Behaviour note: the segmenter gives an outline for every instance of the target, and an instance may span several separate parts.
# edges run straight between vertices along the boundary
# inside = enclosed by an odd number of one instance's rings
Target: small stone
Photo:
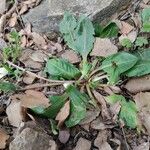
[[[45,133],[44,132],[29,128],[25,128],[20,134],[16,136],[14,140],[10,143],[9,150],[57,150],[57,147],[56,143],[52,140],[51,140],[50,136]]]

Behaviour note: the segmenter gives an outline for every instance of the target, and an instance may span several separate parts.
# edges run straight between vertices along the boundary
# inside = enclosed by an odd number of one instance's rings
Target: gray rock
[[[30,128],[26,128],[18,135],[17,135],[15,139],[10,143],[9,150],[57,150],[57,147],[56,143],[52,140],[50,138],[47,134],[41,131],[38,131]]]
[[[129,2],[132,0],[56,0],[43,0],[41,4],[38,6],[30,10],[26,15],[22,16],[24,23],[30,22],[33,26],[33,30],[37,32],[46,33],[48,33],[52,31],[58,31],[58,25],[61,19],[64,12],[66,11],[70,11],[76,14],[84,14],[88,16],[89,16],[90,19],[97,22],[103,21],[103,20],[108,18],[118,11],[124,6],[129,5]]]

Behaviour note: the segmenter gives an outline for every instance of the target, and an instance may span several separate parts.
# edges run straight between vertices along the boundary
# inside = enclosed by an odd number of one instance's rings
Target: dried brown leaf
[[[25,121],[26,111],[26,109],[22,108],[21,103],[21,101],[17,100],[15,99],[17,98],[12,97],[12,100],[9,106],[7,107],[6,112],[6,113],[8,117],[9,122],[12,126],[19,127],[20,123],[24,121]]]
[[[28,74],[24,74],[26,75],[23,77],[23,82],[26,84],[32,84],[36,77]]]
[[[39,34],[35,32],[32,33],[33,41],[37,46],[43,47],[47,44],[44,38]]]
[[[137,107],[138,107],[139,114],[141,122],[145,127],[146,128],[149,135],[150,135],[150,99],[149,101],[150,96],[150,92],[144,92],[146,93],[140,92],[142,93],[137,93],[139,94],[135,95],[134,99]]]
[[[25,35],[21,37],[21,47],[24,48],[26,47],[27,43],[27,39]]]
[[[130,33],[130,32],[135,28],[128,23],[123,21],[121,21],[122,27],[121,25],[121,29],[120,29],[122,34],[126,35]]]
[[[76,147],[72,150],[90,150],[91,146],[91,142],[90,141],[83,138],[80,138],[78,141]]]
[[[20,10],[19,13],[21,15],[28,11],[28,5],[27,4],[23,4],[23,5]]]
[[[43,63],[43,62],[47,61],[48,57],[48,56],[41,51],[36,51],[33,53],[32,54],[30,57],[33,61],[39,62]]]
[[[67,50],[60,56],[63,58],[69,61],[69,62],[74,64],[75,63],[79,63],[81,60],[77,54],[73,51],[69,50]]]
[[[70,112],[70,101],[67,101],[63,107],[62,107],[60,111],[57,115],[55,119],[56,120],[58,121],[58,126],[61,126],[67,118],[69,116]]]
[[[5,149],[6,145],[6,142],[9,138],[9,136],[4,130],[0,129],[0,149]]]
[[[17,21],[17,14],[15,12],[10,19],[9,21],[9,25],[10,27],[14,27],[16,25]]]
[[[103,38],[105,39],[97,38],[96,39],[93,50],[92,51],[90,55],[93,56],[97,56],[106,57],[113,54],[117,53],[118,49],[117,46],[114,45],[110,40],[111,39]]]
[[[137,78],[130,79],[126,84],[125,87],[128,91],[132,93],[136,93],[144,91],[150,90],[150,75],[146,75],[148,76],[145,76]]]

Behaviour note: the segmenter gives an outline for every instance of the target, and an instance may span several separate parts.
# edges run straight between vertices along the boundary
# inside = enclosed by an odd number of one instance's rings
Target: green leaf
[[[46,70],[50,75],[66,79],[73,79],[80,76],[81,73],[80,72],[76,67],[67,61],[63,59],[49,59],[47,62],[46,66]]]
[[[143,37],[138,37],[136,40],[135,45],[141,47],[147,44],[148,44],[148,42],[147,38]]]
[[[74,50],[75,50],[75,42],[74,44],[75,36],[75,29],[77,26],[77,21],[73,15],[68,12],[65,12],[64,15],[64,17],[59,26],[60,30],[60,32],[64,35],[64,39],[66,43],[67,41],[67,45]]]
[[[129,76],[127,77],[142,76],[150,73],[150,49],[144,49],[146,50],[142,50],[135,53],[135,54],[139,59],[137,63],[129,70],[125,73],[125,75]]]
[[[13,84],[9,82],[0,82],[0,90],[4,92],[13,92],[18,89],[17,88],[14,84]]]
[[[67,119],[65,123],[66,123],[67,127],[72,127],[78,124],[81,120],[85,118],[86,113],[86,109],[87,97],[85,96],[73,86],[71,86],[68,88],[68,92],[67,90],[70,100],[71,106],[70,111],[70,115],[68,119]]]
[[[125,38],[123,39],[122,40],[120,43],[123,47],[130,48],[132,47],[132,42],[129,40],[131,39]]]
[[[88,18],[88,17],[83,16],[83,15],[79,17],[79,19],[77,22],[73,15],[68,12],[64,14],[64,17],[61,23],[60,24],[60,31],[63,35],[64,39],[67,43],[68,46],[72,49],[77,52],[82,56],[84,60],[86,60],[89,53],[93,47],[94,41],[94,28],[92,23]]]
[[[53,118],[55,118],[57,114],[64,105],[68,97],[68,95],[66,94],[59,96],[52,96],[50,97],[50,101],[51,105],[47,108],[46,109],[42,107],[36,107],[31,109],[33,112],[44,117],[51,118],[55,119]]]
[[[76,50],[80,55],[81,53],[81,55],[84,60],[86,60],[88,55],[93,47],[94,41],[95,41],[94,34],[94,28],[92,22],[86,17],[85,16],[81,16],[79,20],[78,25],[75,32],[76,32],[76,38],[75,42]]]
[[[119,118],[123,120],[126,126],[127,126],[131,128],[136,128],[138,124],[137,109],[135,103],[131,101],[126,101],[126,100],[122,95],[118,95],[114,94],[113,95],[106,97],[106,99],[108,103],[113,105],[114,104],[117,102],[120,102],[121,108],[119,115]]]
[[[105,59],[102,63],[101,69],[105,71],[108,74],[109,78],[109,82],[112,84],[116,83],[118,80],[120,75],[125,72],[131,68],[137,63],[138,59],[137,57],[133,55],[126,52],[121,52],[110,56]]]
[[[141,16],[143,24],[142,31],[143,32],[150,32],[150,8],[147,8],[143,9]]]
[[[94,25],[95,31],[95,36],[98,37],[105,38],[109,38],[116,37],[118,35],[119,31],[119,29],[117,25],[115,24],[117,23],[111,22],[103,28],[101,25],[97,24]]]

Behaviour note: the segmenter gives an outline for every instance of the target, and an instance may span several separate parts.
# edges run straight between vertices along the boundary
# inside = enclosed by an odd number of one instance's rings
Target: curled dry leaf
[[[71,63],[73,64],[76,63],[80,62],[81,60],[77,54],[73,51],[69,50],[66,50],[61,56],[62,58],[67,60]]]
[[[55,119],[56,120],[58,121],[58,126],[61,126],[67,118],[69,116],[70,112],[70,101],[67,101],[63,107],[62,107],[60,111],[57,115]]]
[[[121,21],[121,28],[120,29],[122,34],[126,35],[130,33],[130,32],[135,28],[128,23],[123,21]]]
[[[15,12],[10,19],[9,21],[9,25],[10,27],[14,27],[16,25],[17,21],[17,14]]]
[[[141,122],[145,127],[146,128],[149,135],[150,135],[150,98],[149,100],[150,96],[150,92],[144,92],[146,93],[140,92],[142,93],[137,93],[139,94],[135,95],[134,99],[136,104],[138,108],[140,118]]]
[[[148,76],[145,76],[137,78],[130,79],[126,84],[125,87],[128,91],[132,93],[136,93],[144,91],[150,90],[150,75],[146,75]]]
[[[8,117],[9,122],[12,126],[19,127],[19,126],[21,123],[21,122],[25,121],[26,114],[26,110],[27,109],[23,108],[22,109],[21,102],[22,101],[16,100],[16,98],[12,97],[12,100],[9,106],[7,107],[6,112],[6,113]]]
[[[23,5],[20,10],[19,13],[21,15],[28,11],[28,5],[27,4],[23,4]]]
[[[47,44],[44,38],[39,34],[35,32],[32,33],[33,41],[36,45],[40,47],[44,47],[46,44],[47,46]]]
[[[5,149],[6,145],[6,142],[9,138],[9,136],[4,130],[0,129],[0,149]]]
[[[26,47],[27,43],[27,39],[25,35],[21,37],[21,47],[24,48]]]
[[[93,50],[92,51],[90,55],[93,56],[97,56],[106,57],[113,54],[117,53],[118,49],[117,46],[114,45],[110,40],[111,39],[103,38],[104,39],[100,38],[96,38],[96,39]]]
[[[91,146],[91,142],[90,141],[83,138],[80,138],[78,141],[76,147],[72,150],[90,150]]]
[[[93,93],[95,97],[100,104],[101,106],[102,116],[105,118],[110,119],[110,115],[108,110],[106,104],[105,98],[98,92],[94,90]]]

